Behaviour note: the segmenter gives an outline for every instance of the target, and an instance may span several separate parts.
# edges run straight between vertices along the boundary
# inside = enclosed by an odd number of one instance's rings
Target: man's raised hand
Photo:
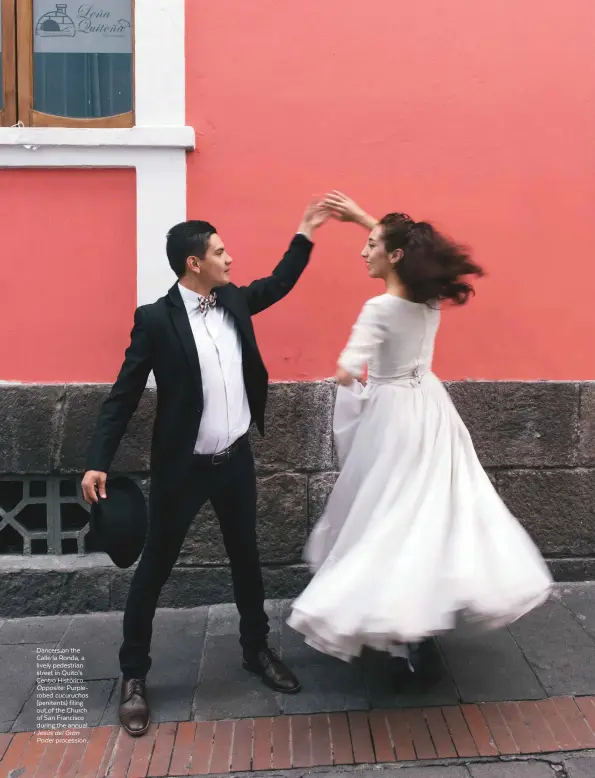
[[[330,218],[331,214],[330,210],[324,205],[321,199],[317,198],[312,201],[305,210],[298,232],[303,233],[309,238],[311,238],[313,231],[321,226]]]

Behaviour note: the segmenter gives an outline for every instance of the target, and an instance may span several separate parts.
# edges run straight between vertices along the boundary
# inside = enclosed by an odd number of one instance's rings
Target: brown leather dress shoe
[[[300,691],[301,687],[299,682],[295,676],[280,659],[274,650],[267,647],[259,651],[252,653],[245,653],[244,658],[243,667],[250,672],[258,675],[267,686],[276,691],[288,694],[294,694]]]
[[[150,712],[146,695],[146,683],[144,679],[137,679],[133,678],[122,680],[119,714],[120,721],[123,727],[128,734],[134,737],[140,736],[146,733],[150,724]]]

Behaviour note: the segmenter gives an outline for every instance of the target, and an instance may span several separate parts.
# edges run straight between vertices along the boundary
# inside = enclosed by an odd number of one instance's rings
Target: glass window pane
[[[100,0],[96,3],[57,3],[53,0],[34,0],[34,60],[33,64],[34,90],[34,109],[45,113],[72,118],[102,118],[132,111],[133,77],[132,0]]]

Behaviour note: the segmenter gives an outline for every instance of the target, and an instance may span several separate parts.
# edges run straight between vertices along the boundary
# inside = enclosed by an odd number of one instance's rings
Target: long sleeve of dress
[[[357,378],[361,378],[365,366],[374,352],[385,338],[385,327],[382,322],[378,305],[375,299],[367,301],[352,329],[351,335],[338,360],[339,366]]]

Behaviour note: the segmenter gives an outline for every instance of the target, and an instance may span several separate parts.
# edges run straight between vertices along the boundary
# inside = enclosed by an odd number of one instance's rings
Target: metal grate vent
[[[80,485],[80,479],[59,477],[2,477],[0,481],[0,554],[44,555],[83,554],[94,551],[89,533],[89,507],[83,500]]]

